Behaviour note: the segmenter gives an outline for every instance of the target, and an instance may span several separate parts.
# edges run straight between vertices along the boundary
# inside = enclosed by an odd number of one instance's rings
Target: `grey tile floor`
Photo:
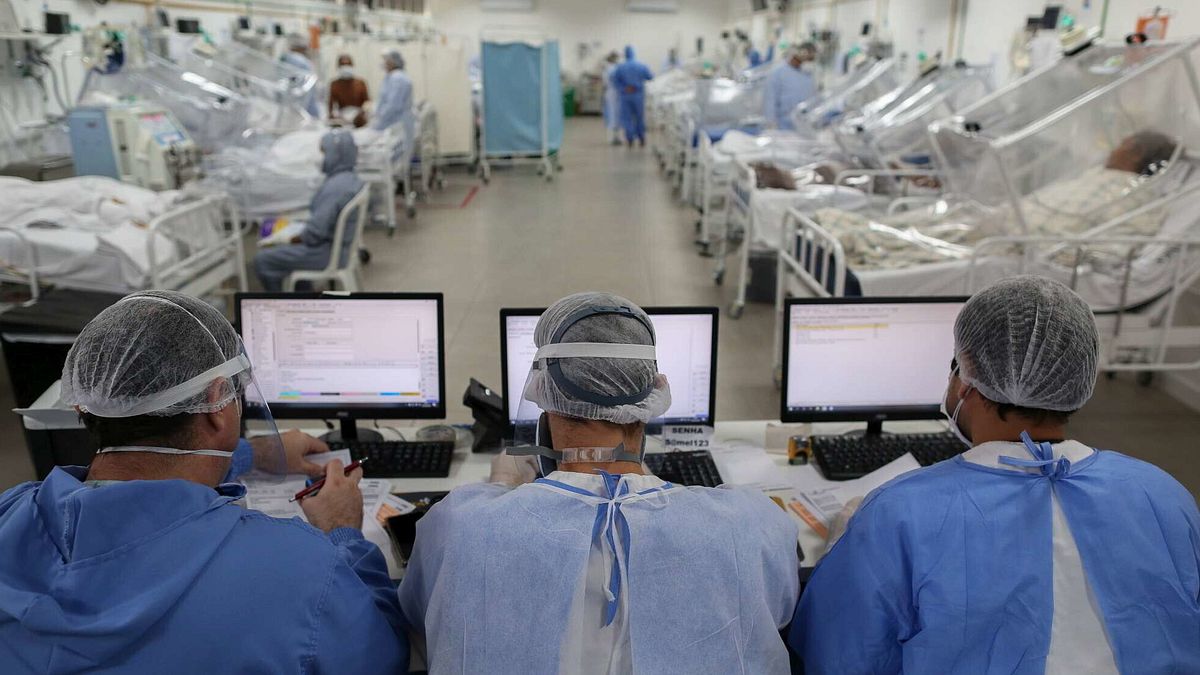
[[[613,291],[644,305],[709,304],[727,307],[733,289],[712,284],[711,260],[698,257],[692,242],[695,213],[678,205],[647,151],[606,145],[597,118],[569,119],[563,155],[564,170],[552,184],[541,180],[532,169],[496,169],[491,184],[481,188],[465,207],[458,208],[475,181],[463,173],[450,172],[447,192],[434,196],[435,207],[422,208],[416,220],[402,222],[394,238],[377,229],[365,236],[374,258],[364,272],[368,290],[442,291],[446,296],[448,418],[453,422],[469,422],[469,412],[457,403],[471,376],[498,388],[500,384],[498,311],[501,307],[542,306],[577,290]],[[1200,415],[1153,387],[1144,389],[1125,376],[1111,381],[1102,378],[1095,398],[1078,416],[1073,426],[1077,438],[1098,447],[1117,449],[1160,465],[1200,495],[1200,464],[1193,455],[1200,447]],[[771,333],[773,326],[770,305],[749,304],[741,320],[721,318],[717,402],[718,419],[764,419],[778,416],[778,395],[772,383]],[[32,477],[32,469],[15,415],[2,414],[0,424],[0,489]],[[0,409],[12,408],[11,394],[0,386]]]

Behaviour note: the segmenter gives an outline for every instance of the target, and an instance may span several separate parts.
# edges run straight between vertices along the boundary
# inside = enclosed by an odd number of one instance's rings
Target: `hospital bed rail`
[[[1046,259],[1049,252],[1075,253],[1068,286],[1077,291],[1082,271],[1089,267],[1089,253],[1102,252],[1111,256],[1115,247],[1120,252],[1121,263],[1116,271],[1120,273],[1119,298],[1114,311],[1097,312],[1096,317],[1101,343],[1099,371],[1109,373],[1134,371],[1148,383],[1150,373],[1200,369],[1200,355],[1188,356],[1200,349],[1200,326],[1175,325],[1181,299],[1200,279],[1200,236],[1182,237],[1138,236],[1086,236],[1061,237],[1026,235],[987,238],[975,246],[969,260],[965,287],[968,294],[981,290],[986,283],[978,281],[979,269],[986,260],[1007,253],[1016,262],[1015,275],[1030,273],[1032,262]],[[1169,279],[1165,289],[1149,300],[1130,307],[1134,266],[1151,250],[1156,264],[1162,266]],[[1171,349],[1184,350],[1182,355],[1171,355]],[[1010,255],[1014,248],[1019,250],[1019,255]]]
[[[224,195],[207,195],[179,206],[153,219],[148,226],[147,252],[149,263],[148,278],[152,289],[176,290],[197,297],[202,297],[216,293],[227,279],[236,277],[239,291],[248,291],[244,245],[244,236],[248,227],[232,199]],[[163,265],[158,263],[155,242],[157,236],[173,240],[168,231],[175,227],[194,230],[202,226],[211,237],[211,245],[190,252],[179,260]]]
[[[963,293],[970,295],[996,279],[995,267],[989,277],[983,269],[1000,261],[1000,276],[1037,272],[1036,265],[1042,270],[1067,268],[1053,261],[1074,252],[1074,264],[1070,265],[1068,285],[1077,290],[1083,271],[1091,272],[1089,253],[1104,252],[1111,257],[1113,246],[1121,249],[1123,261],[1114,310],[1094,307],[1104,343],[1101,368],[1105,372],[1184,370],[1200,368],[1200,360],[1168,363],[1166,350],[1170,348],[1200,349],[1200,326],[1172,326],[1181,295],[1200,280],[1200,235],[1196,235],[1195,219],[1185,233],[1127,236],[1110,234],[1116,228],[1144,214],[1176,204],[1188,197],[1200,195],[1200,182],[1158,198],[1078,234],[1061,236],[1016,234],[986,238],[973,246],[966,257],[966,268],[963,272]],[[845,297],[848,280],[848,267],[841,241],[808,215],[796,209],[789,209],[782,229],[776,279],[774,356],[776,383],[780,374],[784,302],[792,289],[819,297]],[[1164,290],[1149,301],[1131,300],[1131,288],[1144,280],[1133,278],[1133,268],[1140,260],[1159,267],[1164,259],[1172,268]]]

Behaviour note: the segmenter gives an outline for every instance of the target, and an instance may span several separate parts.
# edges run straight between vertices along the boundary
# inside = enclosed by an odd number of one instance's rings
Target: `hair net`
[[[607,421],[619,424],[648,421],[664,414],[670,406],[670,390],[665,377],[658,372],[657,362],[652,358],[586,356],[543,357],[543,350],[550,345],[591,344],[593,350],[616,352],[629,345],[652,346],[656,343],[653,325],[643,310],[624,298],[606,293],[581,293],[564,298],[548,309],[539,319],[534,335],[539,354],[533,365],[524,392],[524,399],[539,406],[543,411],[576,418]]]
[[[307,50],[309,47],[309,40],[302,35],[293,33],[287,36],[287,42],[289,49],[295,50],[298,49],[302,49]]]
[[[636,54],[633,45],[625,46],[624,54],[626,59],[631,61],[636,58]]]
[[[325,175],[330,176],[340,173],[354,170],[357,162],[357,147],[352,134],[346,131],[338,130],[332,130],[323,135],[320,141],[320,147],[323,153],[322,170]]]
[[[1070,412],[1080,409],[1091,397],[1097,377],[1099,342],[1094,317],[1088,305],[1074,292],[1058,281],[1038,276],[1019,276],[1002,280],[975,295],[966,304],[955,322],[955,349],[960,367],[960,379],[994,402],[1042,410]]]
[[[384,60],[399,69],[403,69],[405,66],[405,61],[401,52],[397,49],[389,49],[383,52],[383,56]]]
[[[181,293],[165,291],[148,291],[132,294],[112,305],[87,324],[67,355],[62,376],[62,402],[99,417],[118,418],[145,415],[167,416],[218,411],[239,397],[248,377],[249,364],[237,335],[223,315],[203,301]],[[213,381],[221,382],[215,397],[209,395]]]

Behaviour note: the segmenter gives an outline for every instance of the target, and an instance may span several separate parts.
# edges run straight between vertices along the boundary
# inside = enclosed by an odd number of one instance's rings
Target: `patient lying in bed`
[[[1022,233],[1021,223],[1011,208],[991,209],[965,202],[878,219],[845,210],[823,209],[816,212],[814,219],[842,242],[848,265],[874,269],[893,269],[969,256],[973,244],[990,237]],[[1079,176],[1053,183],[1021,199],[1021,208],[1028,234],[1054,236],[1081,234],[1148,203],[1160,196],[1146,184],[1150,177],[1161,172],[1175,152],[1175,142],[1158,132],[1140,132],[1125,139],[1110,155],[1104,166],[1087,169]],[[1157,233],[1165,216],[1165,209],[1155,209],[1135,217],[1106,234],[1144,236]]]

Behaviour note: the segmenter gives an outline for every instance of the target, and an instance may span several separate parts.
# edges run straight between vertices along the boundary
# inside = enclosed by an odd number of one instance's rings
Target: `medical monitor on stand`
[[[658,307],[645,309],[655,328],[659,370],[667,377],[672,393],[672,404],[663,418],[651,421],[651,433],[664,424],[713,425],[715,415],[718,319],[719,311],[716,307]],[[509,437],[530,441],[541,412],[536,410],[522,411],[520,403],[525,383],[536,352],[534,332],[543,308],[506,309],[500,311],[502,374],[505,413],[509,424]]]
[[[790,299],[786,302],[783,343],[783,376],[780,414],[782,422],[866,421],[868,434],[881,434],[883,421],[938,419],[953,356],[955,319],[967,298],[959,297],[910,297],[902,298],[848,298]]]
[[[360,293],[338,294],[304,293],[239,293],[235,298],[238,329],[253,367],[253,373],[274,418],[280,419],[338,419],[341,433],[331,434],[329,440],[377,440],[379,433],[356,428],[358,419],[442,419],[446,415],[443,298],[441,293]]]

